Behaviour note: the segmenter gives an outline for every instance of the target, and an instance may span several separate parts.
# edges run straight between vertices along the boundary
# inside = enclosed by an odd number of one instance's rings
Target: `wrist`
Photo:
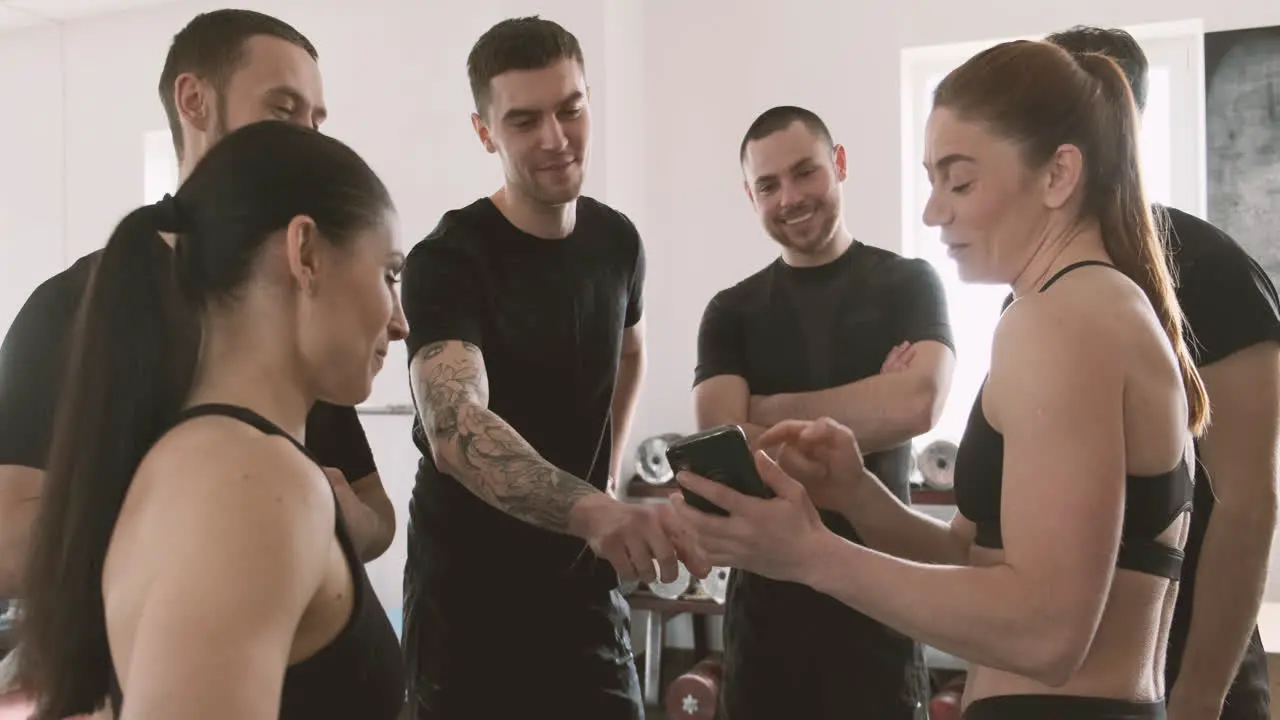
[[[833,552],[837,552],[842,540],[824,526],[812,532],[801,555],[802,559],[799,564],[796,581],[820,592],[826,592],[820,588],[826,585],[826,574],[833,566],[830,560]]]
[[[877,478],[863,467],[847,485],[847,490],[841,494],[841,500],[838,510],[856,529],[861,509],[868,506],[868,497],[869,491],[874,489],[873,484],[878,482]]]
[[[574,502],[569,511],[568,516],[567,533],[584,540],[589,540],[594,536],[597,523],[597,518],[614,503],[619,502],[606,493],[600,492],[592,492],[583,495]]]

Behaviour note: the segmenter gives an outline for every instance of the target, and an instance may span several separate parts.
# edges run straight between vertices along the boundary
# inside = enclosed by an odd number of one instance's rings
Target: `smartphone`
[[[772,497],[773,493],[759,476],[745,433],[738,425],[724,425],[689,435],[670,443],[666,450],[666,457],[673,472],[688,471],[718,482],[746,495],[762,498]],[[689,505],[706,513],[727,516],[728,512],[682,487],[683,497]]]

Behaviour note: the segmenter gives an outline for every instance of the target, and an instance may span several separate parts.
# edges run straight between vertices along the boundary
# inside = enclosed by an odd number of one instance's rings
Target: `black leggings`
[[[1054,695],[1006,695],[979,699],[967,706],[962,720],[1163,720],[1167,717],[1164,701],[1138,701],[1078,696]]]

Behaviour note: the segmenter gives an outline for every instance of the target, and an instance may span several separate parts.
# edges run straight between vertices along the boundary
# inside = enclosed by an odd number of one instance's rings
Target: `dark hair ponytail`
[[[150,206],[131,212],[118,226],[101,254],[79,311],[36,530],[26,585],[29,591],[24,606],[22,667],[38,697],[38,720],[53,720],[94,711],[108,695],[111,669],[101,588],[104,558],[124,498],[143,456],[171,423],[188,393],[198,350],[198,330],[176,290],[170,250],[157,233],[158,213]]]
[[[1106,55],[1091,53],[1077,56],[1077,63],[1097,81],[1103,102],[1095,103],[1097,117],[1093,123],[1097,145],[1086,158],[1089,196],[1085,203],[1092,205],[1100,223],[1104,245],[1116,266],[1142,288],[1152,304],[1177,357],[1187,397],[1190,429],[1198,436],[1208,425],[1210,412],[1207,394],[1184,337],[1184,319],[1176,294],[1173,273],[1142,184],[1137,144],[1139,133],[1137,110],[1129,84],[1121,67]]]
[[[99,259],[78,314],[28,571],[22,633],[22,670],[37,699],[37,720],[56,720],[96,710],[111,692],[112,667],[102,592],[102,574],[109,543],[131,481],[144,456],[175,421],[191,390],[200,344],[200,315],[216,300],[233,306],[268,238],[299,216],[310,217],[328,243],[347,244],[357,231],[384,223],[393,206],[384,184],[349,147],[314,130],[278,121],[264,121],[233,131],[208,151],[174,198],[130,213],[116,228]],[[170,249],[159,233],[177,232],[176,249]]]

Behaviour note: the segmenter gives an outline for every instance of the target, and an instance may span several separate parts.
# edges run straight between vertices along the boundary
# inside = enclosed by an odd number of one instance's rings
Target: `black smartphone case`
[[[743,494],[761,498],[772,497],[773,493],[759,476],[752,453],[744,433],[738,425],[725,425],[692,434],[669,444],[666,451],[668,462],[673,472],[689,471],[725,485]],[[682,488],[684,499],[689,505],[706,513],[727,516],[726,511],[686,489]]]

